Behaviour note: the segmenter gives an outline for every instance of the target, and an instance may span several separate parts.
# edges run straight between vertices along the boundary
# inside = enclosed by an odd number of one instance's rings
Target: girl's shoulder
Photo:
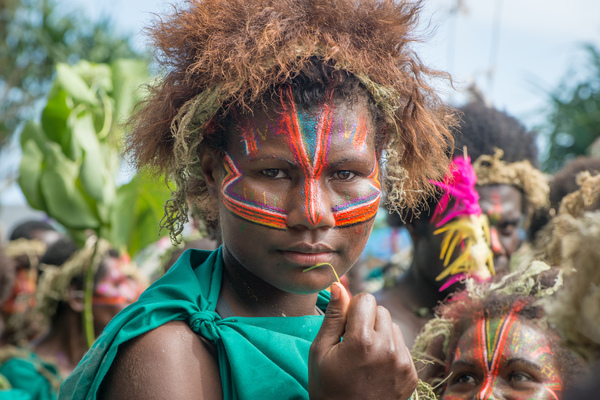
[[[120,347],[117,355],[99,390],[98,398],[116,399],[179,398],[198,398],[198,393],[202,394],[199,398],[220,398],[222,394],[218,364],[212,348],[183,321],[171,321],[135,338]]]

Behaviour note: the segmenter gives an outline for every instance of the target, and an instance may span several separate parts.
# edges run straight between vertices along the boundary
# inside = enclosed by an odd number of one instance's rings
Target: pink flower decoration
[[[482,211],[479,204],[479,195],[475,188],[477,178],[469,156],[463,157],[456,157],[450,165],[450,170],[444,178],[444,182],[429,181],[444,190],[443,195],[434,212],[432,219],[438,228],[456,217],[472,215],[480,215]],[[443,215],[451,199],[454,199],[454,203],[451,209],[444,215]]]

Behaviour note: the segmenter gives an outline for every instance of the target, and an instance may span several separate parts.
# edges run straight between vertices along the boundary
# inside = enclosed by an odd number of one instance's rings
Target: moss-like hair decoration
[[[508,163],[502,160],[504,152],[500,148],[495,148],[495,152],[493,156],[489,155],[483,155],[479,157],[475,161],[473,166],[477,175],[477,185],[506,184],[513,185],[522,190],[525,196],[528,206],[533,209],[540,209],[549,206],[549,187],[546,176],[539,170],[532,166],[528,160]]]
[[[61,266],[57,266],[45,265],[43,272],[38,285],[38,290],[36,296],[37,301],[35,311],[44,317],[50,319],[55,315],[59,302],[68,301],[70,295],[69,291],[73,278],[80,276],[84,276],[89,268],[96,272],[102,260],[108,253],[111,248],[110,244],[105,240],[99,239],[97,244],[95,240],[88,240],[83,248],[76,252]]]
[[[600,355],[600,202],[600,174],[593,176],[588,172],[582,172],[576,177],[581,189],[564,197],[560,205],[559,212],[537,238],[533,254],[554,265],[560,265],[565,274],[565,286],[554,299],[547,300],[546,309],[549,319],[560,331],[566,344],[589,362],[597,360]]]
[[[560,259],[560,265],[565,274],[565,287],[558,293],[556,298],[547,300],[546,309],[549,320],[558,328],[562,335],[565,343],[590,363],[596,361],[600,355],[600,211],[586,213],[577,219],[568,214],[556,216],[554,234],[561,239],[552,243],[560,248],[550,252]]]
[[[132,121],[135,127],[128,140],[128,148],[138,168],[149,167],[163,173],[176,184],[172,198],[167,204],[163,226],[170,229],[173,239],[179,235],[187,219],[188,199],[192,199],[200,208],[208,222],[211,209],[206,184],[199,169],[199,154],[208,135],[224,136],[223,123],[232,110],[248,111],[276,95],[278,87],[302,78],[302,86],[331,85],[344,73],[356,79],[384,117],[383,126],[377,126],[378,135],[386,135],[382,148],[386,157],[387,199],[391,209],[418,204],[433,189],[428,181],[442,178],[449,162],[446,151],[452,140],[449,130],[455,123],[454,115],[440,99],[430,84],[432,78],[448,77],[444,73],[426,68],[409,46],[419,39],[413,34],[418,22],[421,1],[337,0],[190,0],[148,29],[159,53],[159,60],[167,70],[165,78],[151,88],[148,100]],[[330,70],[327,82],[318,81],[310,70]]]
[[[585,211],[590,211],[600,209],[600,174],[593,176],[588,170],[577,174],[577,183],[581,188],[577,191],[569,194],[564,197],[560,203],[559,214],[568,214],[574,217],[581,217]]]

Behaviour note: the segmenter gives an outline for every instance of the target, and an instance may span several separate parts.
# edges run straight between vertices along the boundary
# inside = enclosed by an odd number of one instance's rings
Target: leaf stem
[[[302,271],[303,272],[307,272],[319,267],[323,266],[327,266],[331,267],[332,270],[339,284],[340,283],[341,283],[338,275],[332,264],[328,263],[319,263],[315,265],[307,268]]]

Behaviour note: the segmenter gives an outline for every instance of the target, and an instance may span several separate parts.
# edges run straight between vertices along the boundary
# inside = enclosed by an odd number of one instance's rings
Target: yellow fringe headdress
[[[440,289],[441,292],[454,283],[468,276],[473,277],[481,281],[485,281],[495,274],[493,263],[493,253],[490,247],[490,232],[487,217],[483,215],[479,203],[479,196],[475,188],[477,177],[465,150],[464,157],[456,157],[450,165],[449,171],[442,182],[431,182],[445,191],[436,208],[432,220],[440,228],[434,231],[434,235],[445,233],[441,246],[440,259],[443,259],[444,270],[436,277],[438,281],[449,277]],[[457,247],[460,247],[460,254],[454,261],[450,262]]]

